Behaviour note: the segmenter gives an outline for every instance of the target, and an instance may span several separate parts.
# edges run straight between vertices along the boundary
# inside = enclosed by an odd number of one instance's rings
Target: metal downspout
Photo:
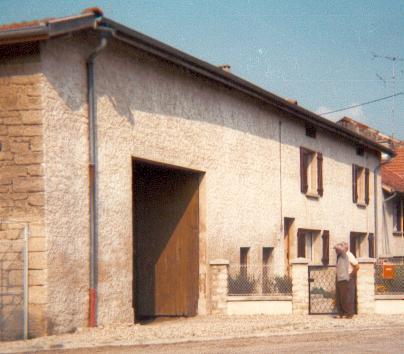
[[[87,60],[87,83],[89,126],[89,195],[90,203],[89,207],[90,211],[90,271],[89,304],[89,327],[93,327],[97,326],[97,298],[98,276],[98,224],[97,219],[98,215],[97,210],[97,143],[96,120],[96,103],[94,89],[94,61],[99,52],[105,48],[107,44],[107,38],[101,33],[101,40],[99,45],[90,55]]]

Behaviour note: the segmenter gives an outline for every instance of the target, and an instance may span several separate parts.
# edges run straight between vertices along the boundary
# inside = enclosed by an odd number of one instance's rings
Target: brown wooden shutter
[[[323,157],[322,153],[318,152],[317,155],[317,191],[320,196],[323,196]]]
[[[365,202],[367,206],[369,203],[369,174],[369,170],[367,167],[365,170]]]
[[[306,256],[306,239],[305,234],[303,231],[299,230],[297,234],[298,242],[298,252],[297,256],[300,257],[305,258]]]
[[[301,188],[301,192],[305,194],[307,193],[308,189],[307,170],[307,164],[306,153],[307,155],[306,149],[305,149],[302,147],[300,147],[300,170]]]
[[[357,177],[356,179],[357,171],[357,167],[354,163],[352,166],[352,184],[353,202],[356,203],[357,203],[358,198],[357,187]]]
[[[375,242],[373,233],[368,235],[369,251],[369,258],[375,258]]]
[[[401,219],[402,215],[401,206],[401,201],[402,200],[398,199],[396,201],[396,210],[397,230],[395,231],[400,232],[401,232]]]
[[[355,234],[351,233],[350,236],[350,250],[353,255],[356,256],[356,238]]]
[[[324,229],[322,237],[323,243],[323,249],[322,262],[324,265],[328,265],[329,263],[329,231]]]

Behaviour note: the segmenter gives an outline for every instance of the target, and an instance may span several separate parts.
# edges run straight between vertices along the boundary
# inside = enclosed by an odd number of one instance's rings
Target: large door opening
[[[197,314],[199,273],[199,187],[200,174],[192,171],[149,163],[136,160],[133,164],[134,245],[134,285],[134,307],[137,320],[160,316],[193,316]]]

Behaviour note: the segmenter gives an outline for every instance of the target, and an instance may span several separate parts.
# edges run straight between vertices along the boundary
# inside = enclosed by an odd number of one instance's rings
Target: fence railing
[[[375,295],[400,295],[404,294],[404,264],[375,264]]]
[[[229,264],[228,285],[228,295],[242,295],[246,296],[251,295],[271,295],[275,296],[280,295],[292,295],[292,281],[290,277],[281,275],[276,275],[272,274],[272,270],[269,266],[257,265],[251,265]]]

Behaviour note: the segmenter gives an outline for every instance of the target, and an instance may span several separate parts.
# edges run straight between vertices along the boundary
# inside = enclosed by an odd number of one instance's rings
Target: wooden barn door
[[[135,172],[135,236],[135,299],[135,311],[138,318],[158,316],[196,316],[198,297],[199,262],[198,241],[198,231],[199,199],[198,188],[199,180],[198,175],[188,172],[160,166],[155,166],[141,163],[136,165]]]

